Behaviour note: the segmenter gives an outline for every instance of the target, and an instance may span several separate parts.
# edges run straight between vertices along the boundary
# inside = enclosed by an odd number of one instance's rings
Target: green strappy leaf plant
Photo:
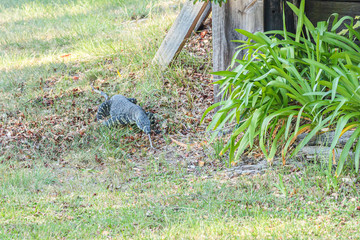
[[[237,52],[233,58],[230,70],[212,73],[225,77],[214,83],[220,85],[221,93],[223,97],[222,101],[209,108],[203,116],[216,107],[222,107],[216,113],[207,129],[215,131],[214,136],[225,126],[235,122],[236,126],[221,153],[229,151],[229,162],[238,160],[244,152],[252,149],[255,145],[261,148],[268,161],[272,162],[276,154],[281,152],[284,164],[288,156],[294,156],[314,135],[322,133],[324,129],[335,130],[335,137],[330,149],[334,149],[340,136],[351,129],[356,129],[346,145],[338,163],[336,174],[340,174],[342,170],[350,148],[357,142],[355,148],[355,169],[359,171],[360,144],[358,140],[360,136],[360,88],[359,80],[360,76],[360,48],[355,42],[360,40],[359,21],[350,17],[339,18],[338,14],[332,14],[328,21],[318,22],[315,27],[304,14],[305,0],[302,0],[298,9],[294,4],[287,3],[298,17],[297,30],[295,34],[287,32],[285,23],[283,31],[275,31],[250,33],[244,30],[235,29],[240,33],[246,36],[248,40],[234,40],[240,44]],[[292,145],[300,133],[308,132],[307,136],[293,149]],[[329,168],[331,166],[333,150],[329,153]],[[242,59],[237,59],[237,54],[246,51]],[[342,26],[346,29],[340,32]]]

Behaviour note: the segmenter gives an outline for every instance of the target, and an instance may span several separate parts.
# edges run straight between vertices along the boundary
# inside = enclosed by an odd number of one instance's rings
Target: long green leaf
[[[236,75],[236,73],[231,71],[219,71],[217,72],[212,72],[209,74],[216,75],[226,77],[235,77]]]
[[[336,128],[334,134],[333,141],[330,147],[332,149],[334,149],[340,137],[343,130],[350,119],[356,117],[356,116],[360,116],[360,113],[352,113],[348,114],[339,118],[339,119],[337,122]]]
[[[350,32],[351,33],[355,36],[358,41],[360,41],[360,34],[359,32],[355,30],[353,26],[348,26],[350,25],[346,24],[345,25]]]
[[[342,59],[346,59],[347,55],[352,61],[358,62],[356,63],[360,63],[360,54],[356,54],[355,52],[343,51],[345,52],[337,52],[332,55],[331,55],[329,59],[339,60]]]
[[[236,31],[252,40],[256,41],[256,42],[264,44],[268,44],[264,38],[257,36],[245,30],[241,29],[235,29],[235,31]]]
[[[284,136],[283,135],[285,130],[285,126],[284,124],[276,135],[273,141],[268,158],[267,160],[270,162],[272,162],[276,153],[279,139]]]
[[[209,112],[219,106],[223,105],[225,102],[226,101],[221,101],[223,102],[218,102],[214,104],[205,110],[205,112],[204,112],[200,121],[200,123],[203,122],[204,119]]]
[[[302,30],[304,22],[305,3],[305,0],[302,0],[300,4],[300,7],[298,15],[297,13],[298,18],[296,34],[296,38],[295,41],[298,42],[299,42],[300,38],[301,33],[302,35]]]
[[[310,65],[313,65],[321,69],[322,69],[334,77],[336,77],[339,75],[336,72],[324,64],[311,59],[303,58],[302,60]]]
[[[359,172],[360,158],[360,139],[358,139],[357,142],[355,149],[354,159],[355,167],[357,173]]]
[[[287,2],[288,5],[292,10],[298,17],[303,16],[303,20],[307,28],[310,32],[314,32],[315,28],[314,26],[309,19],[305,16],[304,11],[305,7],[304,5],[301,11],[299,8],[298,8],[293,4],[289,2]],[[305,5],[305,0],[302,0],[301,4],[302,2]],[[299,27],[299,22],[298,24]],[[299,19],[297,20],[299,21]]]
[[[323,41],[333,45],[334,47],[336,46],[347,51],[355,51],[359,52],[360,51],[359,47],[355,46],[357,45],[353,43],[355,45],[349,44],[349,42],[352,43],[351,41],[347,42],[344,42],[338,39],[339,38],[342,36],[336,35],[336,34],[328,33],[322,38]],[[347,39],[343,39],[341,40],[345,40]],[[331,34],[331,36],[327,36],[330,35]]]
[[[304,147],[310,140],[311,138],[315,136],[316,132],[317,133],[323,128],[329,125],[329,121],[331,118],[331,116],[325,119],[317,124],[298,145],[294,150],[291,156],[293,156],[298,153],[300,149]]]
[[[335,31],[342,25],[345,20],[351,20],[349,21],[353,22],[353,18],[349,16],[345,16],[343,17],[333,25],[330,31]]]
[[[299,129],[299,131],[297,132],[293,132],[290,137],[286,140],[286,143],[283,149],[284,157],[286,154],[288,149],[293,142],[297,136],[298,132],[299,132],[301,132],[305,129],[306,131],[310,126],[310,124],[304,124],[306,125],[302,125]]]
[[[254,139],[255,135],[256,129],[259,129],[258,123],[261,118],[262,110],[264,109],[260,108],[258,109],[256,109],[252,116],[252,120],[249,127],[249,139]],[[251,149],[253,147],[252,143],[254,142],[250,141],[250,145]]]
[[[345,145],[340,155],[340,157],[336,171],[336,175],[339,177],[343,169],[344,164],[349,155],[350,148],[351,148],[356,138],[359,138],[360,132],[360,127],[358,127],[351,136]],[[360,126],[360,123],[359,124]]]

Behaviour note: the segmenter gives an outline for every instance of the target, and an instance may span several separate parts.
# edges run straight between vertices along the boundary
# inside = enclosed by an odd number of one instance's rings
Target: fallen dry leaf
[[[206,37],[205,36],[208,32],[208,30],[204,30],[200,33],[200,37],[202,38]]]
[[[66,54],[64,55],[59,56],[62,58],[70,56],[72,54]]]
[[[172,142],[173,142],[178,145],[182,147],[186,148],[189,146],[187,144],[180,142],[172,138],[171,137]],[[191,145],[190,146],[191,148]]]

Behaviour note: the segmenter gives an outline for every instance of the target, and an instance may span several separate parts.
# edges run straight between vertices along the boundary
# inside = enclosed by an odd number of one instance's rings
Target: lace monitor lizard
[[[135,98],[127,98],[122,95],[114,95],[109,99],[108,95],[102,91],[96,90],[91,84],[92,90],[100,94],[105,97],[105,101],[99,106],[97,114],[97,119],[101,120],[110,115],[109,119],[103,122],[103,126],[112,127],[117,125],[136,124],[138,127],[140,129],[148,135],[151,148],[153,147],[150,135],[151,129],[151,123],[149,118],[153,120],[153,114],[149,112],[145,112],[140,106],[136,105],[137,101]]]

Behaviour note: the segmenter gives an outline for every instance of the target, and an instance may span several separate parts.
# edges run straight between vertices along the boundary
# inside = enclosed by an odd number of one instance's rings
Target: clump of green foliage
[[[355,168],[359,171],[360,144],[358,140],[360,136],[360,85],[359,81],[360,73],[360,47],[354,42],[360,40],[359,21],[348,16],[340,19],[338,14],[332,14],[328,20],[319,22],[314,26],[304,14],[305,4],[303,0],[299,8],[291,3],[287,3],[298,17],[297,24],[297,29],[295,34],[288,32],[285,25],[283,31],[258,32],[253,34],[244,30],[235,30],[249,38],[245,41],[235,40],[241,43],[230,67],[232,70],[213,73],[225,77],[214,84],[220,84],[223,101],[215,104],[206,110],[204,116],[217,107],[222,107],[213,117],[208,129],[221,131],[225,124],[233,123],[237,124],[222,152],[229,151],[230,162],[236,160],[247,150],[251,149],[255,146],[259,146],[270,163],[281,148],[284,162],[289,154],[288,151],[299,134],[308,132],[307,136],[301,141],[291,153],[293,157],[311,138],[320,133],[325,129],[335,130],[335,137],[330,149],[334,149],[338,140],[342,134],[350,130],[356,129],[345,146],[338,164],[336,174],[340,175],[349,151],[355,143]],[[247,51],[241,60],[236,59],[238,52]],[[329,169],[331,166],[333,151],[329,151]],[[347,27],[341,31],[341,26]]]

